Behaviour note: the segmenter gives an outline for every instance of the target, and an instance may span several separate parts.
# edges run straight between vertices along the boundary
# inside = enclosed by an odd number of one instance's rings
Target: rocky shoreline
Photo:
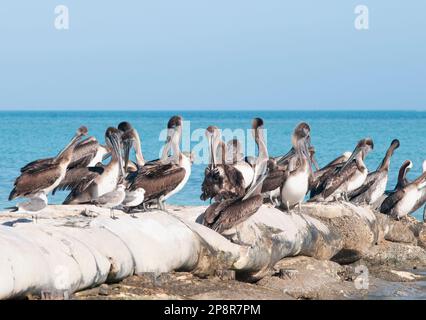
[[[400,221],[395,221],[368,208],[356,207],[347,203],[329,204],[304,204],[301,213],[281,213],[272,208],[265,207],[235,230],[231,230],[225,238],[211,233],[203,227],[195,224],[204,208],[175,206],[169,208],[172,214],[180,217],[178,221],[193,232],[197,241],[190,248],[187,260],[160,270],[152,263],[136,261],[135,270],[127,275],[113,277],[120,270],[113,270],[115,257],[109,257],[111,264],[104,280],[98,278],[94,281],[70,287],[66,298],[77,299],[370,299],[393,298],[426,298],[426,224],[410,218]],[[61,231],[69,236],[74,232],[110,227],[110,222],[103,217],[110,214],[102,209],[77,206],[50,206],[36,224],[21,215],[3,213],[0,217],[0,252],[4,253],[5,248],[12,237],[4,234],[14,231],[24,236],[19,230],[51,232]],[[4,298],[63,298],[60,291],[52,294],[30,286],[18,290],[15,283],[10,295],[4,294]],[[164,213],[151,212],[138,214],[134,222],[123,213],[118,215],[120,223],[140,224],[139,231],[148,232],[145,226]],[[140,252],[143,257],[154,259],[150,252]],[[178,228],[167,221],[177,233],[187,232]],[[154,244],[158,249],[167,244]],[[68,248],[76,249],[68,243]]]

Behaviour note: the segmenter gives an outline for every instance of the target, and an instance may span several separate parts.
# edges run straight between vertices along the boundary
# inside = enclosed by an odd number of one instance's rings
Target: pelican
[[[305,136],[305,138],[308,149],[311,145],[311,139],[310,134],[311,130],[309,125],[305,122],[300,122],[302,123],[298,124],[294,130],[293,135]],[[292,148],[285,155],[274,158],[275,162],[276,160],[277,165],[283,165],[287,166],[290,160],[295,156],[296,152],[296,151],[293,145]],[[319,169],[316,162],[311,163],[315,165],[317,170]]]
[[[88,203],[100,197],[105,194],[115,190],[121,176],[124,176],[124,168],[121,153],[121,133],[117,128],[110,127],[106,130],[105,137],[107,147],[112,150],[111,161],[106,165],[99,164],[95,167],[79,168],[69,171],[69,176],[57,186],[57,190],[67,190],[71,189],[71,193],[67,197],[64,202],[64,204],[77,204]]]
[[[164,202],[172,196],[180,191],[186,184],[191,173],[191,167],[192,163],[191,156],[181,152],[179,145],[182,133],[182,125],[183,119],[179,116],[173,116],[169,121],[167,126],[168,132],[167,140],[163,150],[163,154],[160,160],[156,161],[154,165],[147,164],[139,169],[135,172],[127,176],[128,186],[125,192],[134,192],[138,190],[143,194],[143,204],[154,201],[157,202],[159,209],[166,211]],[[126,152],[126,159],[128,159],[130,148],[125,146]],[[173,157],[168,158],[168,150],[173,150]]]
[[[393,190],[386,190],[382,196],[374,203],[372,205],[373,209],[380,211],[380,207],[381,205],[387,197],[394,193],[398,190],[401,189],[409,183],[408,179],[406,178],[407,174],[413,166],[412,162],[410,160],[406,160],[401,166],[399,170],[397,181],[397,182]]]
[[[281,197],[280,188],[283,183],[285,179],[290,157],[281,165],[277,164],[276,160],[272,158],[268,162],[268,175],[263,183],[262,188],[262,194],[264,194],[264,198],[269,199],[269,201],[279,207]],[[318,167],[317,163],[315,159],[315,150],[313,146],[310,146],[308,149],[311,163],[313,163],[316,168]],[[291,157],[295,157],[294,153]],[[313,172],[314,175],[317,172]],[[312,179],[310,177],[310,182]]]
[[[295,205],[298,204],[300,210],[300,205],[304,198],[308,190],[310,177],[312,173],[312,165],[310,161],[310,155],[308,149],[310,138],[310,130],[308,125],[304,123],[297,126],[292,136],[292,142],[294,153],[294,155],[288,159],[288,167],[283,178],[283,182],[281,186],[281,202],[285,210],[288,210]]]
[[[221,139],[221,133],[218,127],[214,126],[209,126],[205,133],[209,144],[210,156],[210,163],[205,172],[205,176],[202,185],[202,189],[201,200],[213,199],[218,200],[242,197],[253,180],[254,174],[254,170],[247,162],[243,161],[243,158],[238,156],[239,151],[233,150],[229,153],[225,144]],[[240,161],[228,163],[225,158],[239,158]],[[218,159],[218,155],[221,155],[221,160]]]
[[[368,174],[367,177],[362,186],[348,193],[348,197],[350,201],[356,204],[367,204],[369,205],[375,203],[385,192],[388,179],[388,175],[390,163],[390,160],[395,150],[399,148],[400,144],[399,140],[395,139],[391,143],[382,161],[377,170]]]
[[[394,189],[394,191],[401,189],[409,183],[409,182],[406,176],[407,176],[408,173],[413,166],[413,164],[410,160],[406,160],[402,165],[399,170],[397,183]]]
[[[161,159],[146,162],[143,155],[141,146],[140,137],[136,129],[133,128],[129,122],[121,122],[118,127],[123,133],[122,137],[122,141],[124,149],[125,163],[125,167],[128,172],[128,175],[126,179],[126,197],[122,204],[126,207],[129,213],[134,208],[142,204],[146,211],[145,194],[146,192],[143,186],[147,182],[138,185],[132,182],[140,172],[152,171],[156,168],[168,163],[170,161],[168,153],[171,147],[170,148],[171,140],[166,141]],[[136,163],[129,161],[130,151],[133,147],[135,151],[136,157]]]
[[[245,195],[240,197],[227,199],[215,202],[207,208],[204,214],[203,224],[216,231],[222,233],[236,225],[244,221],[258,211],[263,202],[263,198],[261,194],[261,190],[262,184],[267,175],[267,164],[269,157],[263,135],[263,121],[257,117],[253,122],[255,140],[259,147],[259,155],[256,159],[255,168],[256,168],[253,182]]]
[[[102,145],[97,141],[95,137],[89,137],[82,141],[78,142],[74,148],[73,156],[68,166],[68,169],[87,167],[93,166],[107,158],[111,154],[107,147]],[[56,158],[46,158],[31,162],[26,165],[19,170],[22,172],[33,172],[37,170],[48,166],[54,162]]]
[[[280,188],[287,176],[290,163],[297,163],[296,149],[293,146],[286,155],[274,158],[270,158],[268,165],[269,167],[268,176],[265,180],[262,187],[262,192],[266,198],[269,198],[270,202],[278,206],[280,205],[281,193]],[[317,171],[319,168],[315,158],[315,150],[311,143],[310,133],[311,131],[310,127],[307,123],[303,122],[298,124],[294,130],[293,136],[304,136],[306,145],[309,153],[309,165],[314,166]],[[309,176],[312,177],[312,169]]]
[[[326,201],[335,200],[342,195],[346,199],[348,193],[360,187],[364,182],[368,174],[368,170],[364,162],[366,156],[374,147],[372,139],[367,138],[359,141],[350,158],[341,166],[336,167],[334,171],[327,176],[319,187],[320,192],[310,199],[314,201]]]
[[[40,201],[46,205],[47,205],[47,197],[48,193],[58,186],[65,176],[68,166],[72,159],[75,146],[88,131],[86,127],[82,126],[77,131],[75,135],[67,146],[51,161],[40,167],[35,167],[31,170],[24,171],[15,181],[14,187],[9,196],[9,201],[19,197],[24,197],[32,199],[35,201],[24,204],[22,206],[30,210],[32,204],[36,210],[40,208]],[[17,206],[19,209],[20,205]]]
[[[426,186],[426,172],[422,172],[424,173],[414,181],[410,182],[396,190],[387,197],[383,202],[380,207],[380,212],[387,214],[398,220],[410,214],[423,205],[425,199],[421,199],[424,194]]]
[[[118,125],[118,129],[122,132],[123,136],[122,138],[125,156],[129,151],[125,148],[133,148],[135,151],[136,163],[130,162],[128,158],[126,161],[126,165],[127,169],[133,172],[137,171],[138,167],[143,167],[146,162],[143,155],[142,150],[140,137],[136,129],[128,122],[124,121]]]
[[[348,161],[352,154],[351,152],[344,152],[343,154],[332,161],[322,168],[314,172],[310,181],[309,186],[310,194],[310,198],[312,198],[318,194],[322,192],[322,185],[335,171],[337,169],[342,167],[346,161]]]

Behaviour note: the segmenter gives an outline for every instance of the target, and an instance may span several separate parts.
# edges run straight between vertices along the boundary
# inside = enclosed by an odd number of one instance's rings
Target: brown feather
[[[406,193],[404,189],[399,189],[388,196],[383,202],[380,207],[380,212],[388,215],[392,213],[392,210],[399,201],[404,197]]]
[[[129,177],[130,181],[129,190],[133,191],[142,187],[145,191],[144,202],[159,198],[161,196],[167,194],[173,190],[181,183],[185,176],[185,169],[173,164],[167,164],[165,165],[160,165],[156,167],[147,168],[143,169]]]
[[[49,167],[41,168],[35,172],[25,172],[20,175],[15,181],[13,190],[10,196],[11,200],[17,197],[25,196],[39,192],[49,187],[59,179],[61,175],[60,165],[53,163]]]
[[[201,198],[202,200],[211,199],[218,199],[216,200],[235,198],[241,197],[245,195],[244,178],[241,172],[231,165],[225,164],[220,164],[222,165],[217,165],[215,169],[209,168],[211,167],[206,168],[204,180],[202,186],[202,193]]]
[[[221,212],[215,212],[217,219],[211,224],[209,224],[209,227],[218,232],[221,233],[246,220],[255,213],[256,213],[263,203],[263,199],[261,195],[256,195],[244,200],[238,199],[234,201],[230,201],[230,205],[225,205],[218,210],[215,210]]]
[[[75,146],[73,154],[72,159],[68,167],[70,169],[78,167],[86,167],[96,155],[99,142],[94,138],[90,137],[90,138],[80,142]],[[53,156],[52,158],[48,158],[36,160],[29,163],[20,169],[21,172],[33,173],[43,169],[47,168],[55,162],[55,158]]]
[[[72,190],[74,194],[83,192],[91,183],[98,176],[104,172],[104,168],[100,166],[90,167],[76,168],[68,170],[64,178],[57,187],[52,191],[53,196],[57,191]]]
[[[376,171],[367,175],[367,177],[363,185],[349,193],[348,192],[348,197],[350,201],[356,204],[360,204],[365,203],[370,204],[371,196],[371,192],[381,181],[388,174],[387,171]]]
[[[331,195],[345,182],[350,180],[350,179],[356,172],[359,169],[357,164],[356,161],[352,161],[349,165],[346,166],[343,170],[338,172],[337,174],[333,175],[326,181],[324,191],[322,192],[324,200],[325,199],[327,198]]]

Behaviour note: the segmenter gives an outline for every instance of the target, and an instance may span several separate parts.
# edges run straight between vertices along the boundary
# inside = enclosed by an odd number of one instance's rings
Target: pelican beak
[[[131,149],[133,145],[133,141],[130,139],[125,139],[127,140],[123,141],[124,160],[124,164],[125,172],[127,172],[128,168],[128,166],[130,154]]]
[[[83,134],[79,134],[77,133],[68,144],[66,148],[67,148],[73,144],[79,141],[83,136]]]
[[[317,162],[314,154],[311,155],[310,153],[310,160],[312,165],[313,163],[313,167],[314,166],[316,171],[320,170],[319,166]]]
[[[289,152],[281,157],[277,160],[277,165],[281,165],[284,164],[285,161],[289,158],[295,154],[295,150],[294,147],[292,147]]]
[[[317,172],[320,169],[315,157],[315,153],[310,151],[311,146],[309,137],[308,136],[305,140],[304,146],[305,152],[306,153],[308,154],[309,164],[310,162],[311,167],[314,166]]]
[[[57,156],[58,157],[60,157],[68,148],[76,143],[86,134],[79,132],[78,131],[67,145]]]
[[[320,169],[320,168],[316,160],[315,156],[313,156],[312,155],[311,160],[314,166],[316,171],[319,171]]]
[[[209,144],[210,154],[210,159],[212,167],[214,168],[216,167],[215,154],[213,139],[213,135],[208,135]]]
[[[308,148],[306,139],[302,139],[304,140],[300,142],[300,148],[302,152],[302,153],[308,160],[311,166],[312,166],[311,157]]]
[[[363,149],[357,146],[352,153],[350,157],[340,169],[339,172],[343,171],[356,157],[362,150]]]
[[[163,149],[161,159],[162,162],[166,161],[169,156],[169,152],[171,148],[173,137],[176,131],[175,132],[175,128],[168,128],[167,131],[167,136]]]
[[[108,134],[106,137],[112,147],[112,152],[115,153],[118,159],[119,163],[119,165],[122,176],[126,175],[125,174],[123,163],[123,161],[121,151],[121,135],[120,135],[116,133],[111,133],[113,134]]]

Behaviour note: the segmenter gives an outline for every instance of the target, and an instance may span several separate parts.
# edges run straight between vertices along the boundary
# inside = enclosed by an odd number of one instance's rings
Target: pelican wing
[[[244,196],[246,191],[244,187],[244,178],[241,172],[232,165],[226,164],[224,165],[220,164],[215,168],[222,167],[225,177],[221,177],[221,174],[217,170],[207,167],[205,171],[205,176],[202,185],[202,194],[200,198],[203,200],[211,199],[215,198],[216,200],[231,199],[239,198]]]
[[[204,225],[207,226],[211,227],[215,221],[217,217],[221,214],[221,212],[233,203],[239,199],[228,199],[218,202],[216,202],[209,206],[204,213]]]
[[[55,159],[56,158],[44,158],[46,159],[41,159],[33,161],[29,163],[20,169],[21,174],[22,173],[26,172],[27,173],[34,173],[40,170],[42,170],[48,167],[54,163]]]
[[[325,200],[327,198],[335,192],[342,184],[350,179],[352,175],[356,172],[357,168],[356,162],[352,160],[352,163],[348,164],[344,169],[337,172],[337,174],[331,175],[329,177],[326,181],[325,183],[325,187],[322,193]]]
[[[399,189],[388,196],[383,202],[380,207],[380,212],[386,214],[390,214],[392,210],[395,206],[405,195],[405,190],[403,189]]]
[[[159,165],[155,169],[138,172],[133,175],[133,182],[132,180],[128,188],[131,192],[142,187],[145,191],[145,201],[155,199],[172,191],[181,183],[184,178],[186,173],[185,169],[180,167],[173,164]]]
[[[346,157],[343,155],[340,156],[333,160],[325,166],[324,167],[323,169],[325,169],[336,166],[337,165],[343,165],[347,161],[347,157]]]
[[[75,147],[72,159],[68,167],[68,169],[78,168],[82,168],[87,167],[90,163],[95,157],[98,151],[99,144],[97,140],[93,138],[94,139],[87,139],[81,142]]]
[[[76,146],[74,150],[72,159],[68,167],[70,169],[78,167],[86,167],[95,156],[97,152],[97,148],[99,145],[98,141],[94,138],[89,138],[85,140],[80,142]],[[52,165],[55,161],[54,157],[48,158],[36,160],[29,163],[20,169],[21,173],[22,172],[34,173],[40,170],[47,168]]]
[[[16,179],[14,184],[14,188],[10,194],[9,200],[22,196],[26,196],[40,192],[48,188],[54,184],[61,176],[61,170],[59,164],[54,163],[47,167],[41,168],[37,171],[31,172],[24,172]]]
[[[94,167],[90,167],[76,168],[68,170],[64,178],[56,188],[54,189],[52,194],[54,195],[57,191],[72,190],[72,193],[78,192],[79,193],[83,192],[92,182],[98,176],[103,173],[104,169],[102,166],[98,166]]]
[[[266,178],[263,183],[261,192],[263,193],[267,192],[272,191],[282,186],[284,182],[286,179],[286,171],[277,168],[273,168],[275,169],[270,170],[267,177]]]
[[[357,203],[365,202],[366,198],[366,192],[368,191],[375,186],[376,182],[382,178],[382,176],[388,174],[385,172],[380,171],[376,171],[367,175],[367,177],[362,186],[348,193],[348,197],[351,201],[355,201]]]
[[[426,188],[423,188],[421,195],[418,199],[413,209],[412,208],[412,212],[414,212],[419,209],[419,208],[425,204],[426,200]]]
[[[263,203],[263,199],[261,195],[256,195],[244,200],[237,199],[239,200],[233,202],[228,206],[220,210],[220,214],[216,214],[218,217],[214,223],[211,226],[212,229],[220,233],[231,228],[236,225],[246,220],[255,213],[256,213]]]

